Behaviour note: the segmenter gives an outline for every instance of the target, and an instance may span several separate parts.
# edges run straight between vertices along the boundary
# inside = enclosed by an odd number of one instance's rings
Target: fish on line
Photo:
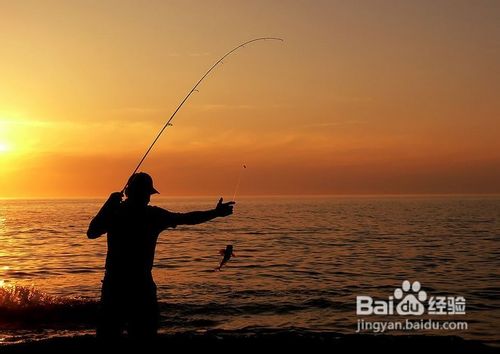
[[[235,257],[235,255],[233,251],[233,245],[227,245],[225,249],[221,249],[219,252],[221,256],[223,256],[222,260],[221,260],[220,264],[216,269],[215,267],[215,271],[220,271],[223,266],[232,258],[230,257]]]

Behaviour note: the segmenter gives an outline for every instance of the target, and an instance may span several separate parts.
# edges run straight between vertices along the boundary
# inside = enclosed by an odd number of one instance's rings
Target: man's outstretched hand
[[[217,214],[217,216],[224,217],[232,214],[233,212],[233,205],[236,203],[233,201],[223,203],[223,199],[222,196],[219,200],[215,210]]]

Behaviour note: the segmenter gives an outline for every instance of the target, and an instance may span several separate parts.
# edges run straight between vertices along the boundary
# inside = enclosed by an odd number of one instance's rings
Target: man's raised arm
[[[123,196],[122,192],[116,192],[111,194],[96,216],[91,220],[87,233],[88,239],[94,239],[99,237],[108,231],[108,225],[110,214],[119,206]]]

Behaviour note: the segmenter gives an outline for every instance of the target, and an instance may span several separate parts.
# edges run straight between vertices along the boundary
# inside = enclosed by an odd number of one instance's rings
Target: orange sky
[[[121,188],[147,146],[190,88],[217,58],[244,40],[264,36],[282,36],[286,42],[261,42],[248,46],[224,62],[204,83],[180,111],[141,169],[152,174],[162,195],[232,195],[241,165],[247,163],[239,193],[245,194],[500,193],[500,102],[498,1],[126,1],[0,1],[0,197],[66,197],[103,196]]]

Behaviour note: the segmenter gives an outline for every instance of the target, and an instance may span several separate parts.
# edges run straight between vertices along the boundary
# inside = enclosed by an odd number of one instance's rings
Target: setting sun
[[[7,143],[1,142],[0,143],[0,153],[4,153],[10,150],[9,145]]]

